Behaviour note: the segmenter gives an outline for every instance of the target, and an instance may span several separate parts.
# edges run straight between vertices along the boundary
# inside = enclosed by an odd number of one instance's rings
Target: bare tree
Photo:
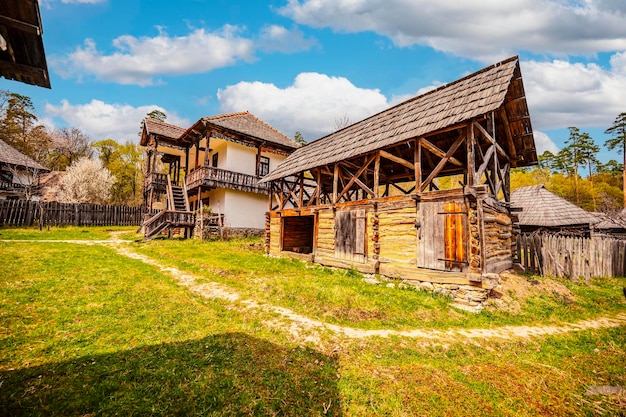
[[[345,113],[340,117],[335,118],[334,129],[334,131],[338,131],[350,125],[351,123],[350,117],[349,117],[347,113]]]

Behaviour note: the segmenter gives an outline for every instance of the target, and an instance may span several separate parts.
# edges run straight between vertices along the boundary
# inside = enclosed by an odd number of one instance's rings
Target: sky
[[[319,139],[347,121],[354,123],[394,105],[514,55],[518,54],[538,152],[556,152],[565,145],[571,125],[589,133],[600,146],[608,137],[603,133],[626,108],[626,1],[618,0],[247,0],[40,0],[44,43],[52,86],[50,90],[0,78],[0,89],[31,97],[40,121],[50,128],[76,127],[95,141],[110,138],[120,142],[137,141],[141,120],[153,109],[166,113],[168,122],[186,128],[202,117],[248,110],[292,138],[298,130],[307,141]],[[599,156],[604,161],[622,158],[603,148]]]

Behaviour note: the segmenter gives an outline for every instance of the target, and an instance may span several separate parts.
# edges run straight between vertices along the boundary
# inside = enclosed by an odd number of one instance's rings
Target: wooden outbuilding
[[[497,282],[497,274],[512,267],[513,226],[510,211],[510,168],[537,164],[537,156],[518,58],[512,57],[487,68],[409,100],[311,143],[295,151],[262,181],[270,184],[271,193],[266,226],[265,249],[270,254],[303,258],[323,265],[353,268],[365,273],[375,273],[407,280],[423,287],[440,290],[471,306],[479,305]]]

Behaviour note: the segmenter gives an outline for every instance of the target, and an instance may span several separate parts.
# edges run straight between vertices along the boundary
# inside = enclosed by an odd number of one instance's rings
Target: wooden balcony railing
[[[225,188],[267,195],[269,194],[269,186],[266,184],[259,184],[260,177],[250,175],[221,169],[207,166],[202,166],[187,175],[186,180],[187,189],[191,190],[200,186],[218,188]]]
[[[151,172],[146,175],[144,182],[144,187],[145,191],[152,190],[156,192],[165,193],[167,190],[167,186],[168,182],[167,178],[168,174],[157,173],[155,172]]]

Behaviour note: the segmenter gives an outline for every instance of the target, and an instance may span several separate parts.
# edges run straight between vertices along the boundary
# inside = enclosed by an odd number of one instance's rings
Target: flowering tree
[[[73,163],[68,168],[65,175],[61,181],[57,195],[60,201],[72,203],[106,204],[110,197],[111,188],[115,178],[108,169],[104,168],[100,160],[94,160],[87,157],[83,157]]]

